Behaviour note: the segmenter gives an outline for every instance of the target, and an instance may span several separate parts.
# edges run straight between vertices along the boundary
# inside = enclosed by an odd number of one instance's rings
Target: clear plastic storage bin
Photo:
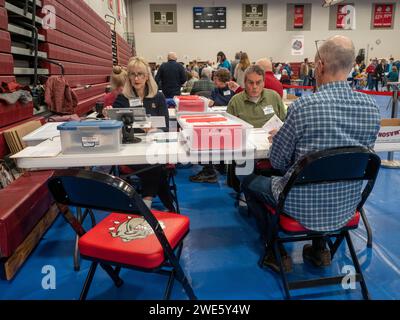
[[[119,152],[122,141],[122,122],[113,120],[105,120],[103,121],[93,121],[71,122],[67,122],[60,125],[57,128],[60,132],[62,152],[66,154],[93,153],[104,153]]]

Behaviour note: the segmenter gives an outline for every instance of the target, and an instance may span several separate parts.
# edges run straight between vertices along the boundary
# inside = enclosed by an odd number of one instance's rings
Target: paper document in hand
[[[278,130],[282,127],[283,123],[275,114],[271,119],[264,124],[263,128],[267,133],[273,130]]]

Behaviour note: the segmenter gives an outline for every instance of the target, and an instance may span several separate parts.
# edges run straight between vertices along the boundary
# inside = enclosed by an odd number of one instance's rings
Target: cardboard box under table
[[[205,150],[240,150],[246,147],[250,129],[253,128],[250,124],[225,112],[218,113],[208,112],[200,115],[185,113],[178,115],[178,121],[182,129],[181,133],[184,139],[187,143],[190,150],[196,150],[200,151]]]

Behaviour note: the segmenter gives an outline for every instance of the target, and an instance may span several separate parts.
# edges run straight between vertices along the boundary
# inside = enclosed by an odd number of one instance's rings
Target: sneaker
[[[216,183],[218,179],[216,173],[209,173],[202,171],[199,172],[199,173],[193,176],[190,176],[189,179],[192,182],[199,182],[199,183],[203,182],[212,183]]]
[[[303,248],[303,261],[313,264],[314,266],[321,267],[325,267],[330,265],[331,263],[331,257],[330,250],[326,249],[314,250],[313,246],[310,244],[306,244]]]
[[[276,260],[272,250],[267,250],[267,251],[262,261],[262,267],[266,267],[270,268],[273,272],[279,273],[280,271],[279,266],[277,260]],[[292,260],[290,256],[285,252],[281,252],[281,259],[284,271],[286,273],[292,272]]]
[[[241,193],[238,199],[238,206],[243,208],[247,208],[247,202],[244,194],[242,193]]]

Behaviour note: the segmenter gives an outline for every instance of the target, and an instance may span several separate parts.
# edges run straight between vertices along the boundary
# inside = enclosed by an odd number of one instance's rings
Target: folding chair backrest
[[[283,208],[285,200],[292,187],[302,185],[329,183],[348,181],[361,181],[369,180],[362,193],[362,198],[360,203],[358,209],[362,207],[373,187],[380,167],[381,160],[373,151],[364,147],[344,147],[328,149],[307,154],[297,162],[293,172],[283,190],[280,196],[278,208]]]
[[[365,148],[361,147],[348,147],[344,148],[337,148],[320,151],[306,155],[298,164],[295,171],[295,175],[294,185],[302,185],[312,183],[318,183],[357,180],[369,180],[375,178],[380,165],[380,159],[376,154]]]
[[[57,174],[48,181],[48,186],[56,201],[65,205],[86,208],[90,208],[108,211],[114,211],[124,213],[132,213],[136,207],[135,200],[137,200],[135,189],[122,179],[107,174],[82,170],[62,170],[55,173]]]

